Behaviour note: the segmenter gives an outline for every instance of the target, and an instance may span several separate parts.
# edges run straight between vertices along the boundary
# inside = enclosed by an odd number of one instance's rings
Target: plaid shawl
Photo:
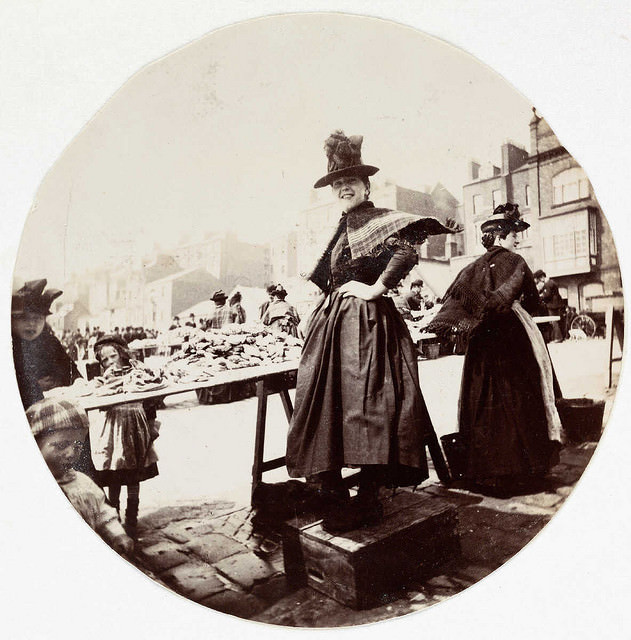
[[[229,305],[225,304],[223,306],[214,308],[210,320],[210,328],[215,329],[221,329],[224,325],[232,323],[236,315]]]
[[[328,273],[331,252],[341,234],[346,228],[352,259],[368,257],[386,240],[390,237],[405,229],[406,239],[413,244],[422,244],[428,235],[436,235],[455,232],[444,225],[436,218],[429,216],[423,216],[395,210],[376,208],[372,202],[365,201],[344,215],[335,233],[329,242],[325,251],[308,278],[324,290],[324,275]]]
[[[418,215],[395,210],[376,208],[369,201],[352,210],[346,215],[347,223],[347,230],[352,259],[369,256],[373,250],[391,236],[406,228],[406,237],[413,244],[420,244],[430,235],[453,233],[453,230],[447,228],[435,217]]]

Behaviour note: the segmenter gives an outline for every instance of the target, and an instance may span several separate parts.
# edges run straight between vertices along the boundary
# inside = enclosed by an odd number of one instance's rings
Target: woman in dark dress
[[[555,402],[561,395],[543,338],[531,315],[539,312],[540,301],[533,275],[523,258],[515,252],[516,233],[530,226],[521,220],[517,206],[507,203],[496,208],[493,215],[481,225],[486,253],[462,271],[446,292],[443,307],[426,330],[445,335],[469,335],[462,376],[459,412],[459,430],[465,453],[464,478],[477,487],[497,493],[509,494],[545,475],[554,461],[563,436]]]
[[[325,143],[329,173],[315,183],[316,189],[330,184],[343,212],[338,228],[309,278],[326,294],[310,319],[298,372],[295,407],[288,437],[286,462],[290,476],[307,478],[319,484],[321,493],[333,507],[323,521],[328,531],[342,531],[377,522],[382,518],[382,508],[378,498],[378,487],[418,484],[428,477],[424,443],[425,434],[431,427],[431,420],[419,387],[416,352],[405,323],[391,300],[383,294],[398,283],[418,261],[413,244],[420,244],[428,235],[453,232],[435,219],[397,211],[376,208],[368,199],[370,191],[369,177],[379,169],[361,162],[361,136],[347,137],[338,130]],[[342,467],[361,467],[358,495],[351,501],[341,476]]]
[[[23,287],[12,296],[12,310],[11,314],[12,326],[13,355],[19,391],[25,410],[34,403],[44,398],[44,392],[57,387],[68,386],[81,376],[75,364],[46,322],[46,317],[51,314],[50,306],[55,299],[61,295],[62,291],[54,289],[46,289],[47,279],[25,282]]]

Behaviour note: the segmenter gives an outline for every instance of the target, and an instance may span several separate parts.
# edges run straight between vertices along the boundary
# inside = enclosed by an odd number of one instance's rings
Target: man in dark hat
[[[563,299],[560,294],[557,283],[552,278],[548,278],[546,274],[543,270],[539,269],[533,274],[542,303],[545,305],[548,315],[558,315],[563,319],[565,305]],[[562,342],[564,338],[564,331],[562,330],[560,321],[551,322],[552,325],[550,341],[554,343]]]
[[[53,301],[61,295],[63,291],[52,289],[46,289],[47,279],[26,282],[12,297],[12,310],[11,315],[13,354],[17,380],[22,401],[25,409],[34,403],[44,398],[43,392],[59,386],[70,386],[73,381],[81,376],[76,366],[67,353],[46,322],[46,317],[51,314],[50,307]]]
[[[230,307],[226,305],[227,296],[222,290],[218,290],[213,295],[211,299],[215,304],[215,309],[214,309],[210,319],[210,329],[219,329],[226,324],[231,323],[231,316]]]
[[[410,291],[403,296],[406,304],[412,312],[417,312],[425,310],[425,302],[422,293],[424,283],[422,279],[416,279],[410,283]]]

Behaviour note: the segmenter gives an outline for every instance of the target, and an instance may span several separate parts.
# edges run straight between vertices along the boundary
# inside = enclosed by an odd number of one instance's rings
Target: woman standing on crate
[[[382,507],[378,499],[378,487],[418,484],[428,477],[424,443],[425,434],[433,427],[419,387],[416,352],[405,323],[390,298],[383,295],[409,273],[418,260],[413,244],[421,244],[428,235],[454,232],[434,218],[377,208],[369,201],[370,187],[369,177],[378,171],[376,167],[363,164],[361,158],[362,136],[346,137],[342,131],[336,131],[324,142],[329,172],[315,183],[315,189],[330,185],[343,213],[337,229],[309,278],[326,294],[310,319],[297,377],[295,408],[288,436],[286,461],[290,477],[304,477],[319,484],[321,497],[331,505],[323,526],[330,531],[343,531],[378,522],[382,517]],[[358,495],[351,501],[341,476],[342,467],[361,467]]]
[[[533,275],[523,258],[516,252],[517,234],[530,226],[520,218],[518,205],[507,203],[496,208],[492,216],[481,224],[482,242],[487,252],[460,272],[445,294],[443,306],[426,330],[448,337],[469,335],[462,376],[459,409],[459,429],[463,460],[463,477],[478,489],[500,495],[510,495],[527,487],[533,480],[542,478],[556,459],[563,436],[556,404],[561,395],[550,358],[540,331],[530,315],[539,312],[540,302]]]
[[[95,480],[102,486],[108,486],[108,496],[110,504],[120,511],[120,495],[122,486],[127,486],[127,506],[125,512],[125,528],[129,536],[135,539],[139,504],[140,482],[158,476],[157,457],[153,443],[158,436],[158,424],[156,420],[156,407],[159,399],[115,405],[107,410],[104,424],[101,430],[92,440],[92,457],[96,469]],[[132,359],[122,338],[115,335],[105,335],[95,342],[95,355],[101,366],[105,380],[109,380],[143,364]]]

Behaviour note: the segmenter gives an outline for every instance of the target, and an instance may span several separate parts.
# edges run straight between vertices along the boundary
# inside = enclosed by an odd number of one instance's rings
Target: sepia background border
[[[2,599],[5,604],[4,625],[10,638],[188,638],[296,635],[302,631],[259,625],[220,614],[169,593],[118,558],[97,536],[90,535],[80,517],[62,497],[30,438],[14,380],[9,344],[9,297],[12,270],[24,220],[43,177],[84,124],[129,77],[150,62],[224,25],[259,16],[310,9],[377,16],[407,24],[461,47],[495,69],[532,101],[588,175],[615,236],[624,280],[630,277],[631,231],[628,208],[630,128],[626,119],[630,94],[627,78],[615,72],[631,66],[629,9],[611,7],[588,0],[536,0],[519,7],[496,1],[446,0],[442,3],[346,1],[326,2],[211,2],[199,0],[137,0],[133,3],[113,0],[105,6],[73,0],[51,3],[2,0],[0,18],[5,33],[0,44],[2,103],[0,110],[1,222],[1,273],[4,296],[0,296],[3,419],[0,469],[3,492],[0,539],[4,553]],[[624,599],[631,586],[629,575],[631,508],[627,493],[631,474],[628,459],[631,448],[629,374],[625,369],[610,422],[593,459],[571,498],[539,536],[506,565],[467,591],[424,612],[369,627],[343,631],[348,634],[440,634],[444,637],[499,638],[626,636],[631,630]]]

